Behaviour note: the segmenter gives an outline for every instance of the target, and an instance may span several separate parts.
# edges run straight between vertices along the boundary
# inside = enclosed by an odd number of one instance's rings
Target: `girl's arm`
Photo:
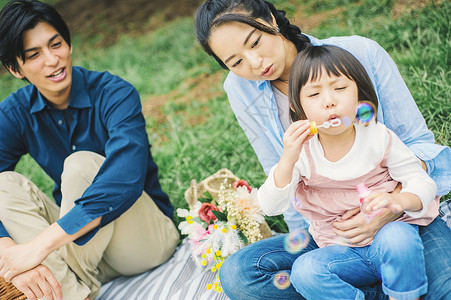
[[[400,212],[405,211],[409,216],[417,218],[423,216],[427,211],[428,206],[435,197],[437,189],[435,183],[426,173],[423,169],[419,160],[393,132],[388,131],[392,141],[390,146],[389,155],[387,159],[387,166],[391,177],[395,180],[401,183],[402,188],[400,193],[379,193],[375,191],[365,200],[368,205],[365,209],[369,212],[382,208],[387,208],[395,212]]]
[[[310,131],[310,122],[307,120],[301,120],[292,123],[289,127],[285,133],[283,137],[283,146],[284,144],[283,152],[281,158],[274,171],[274,180],[276,188],[283,188],[292,181],[292,175],[295,163],[299,160],[299,156],[302,149],[304,143],[309,140],[313,136],[309,135]]]
[[[294,195],[295,189],[300,178],[300,174],[299,170],[295,165],[299,158],[303,143],[310,139],[309,133],[310,124],[307,120],[303,120],[292,123],[283,136],[284,148],[282,156],[278,164],[272,168],[266,181],[258,191],[257,196],[262,211],[267,215],[277,215],[286,211],[290,205],[290,198]]]

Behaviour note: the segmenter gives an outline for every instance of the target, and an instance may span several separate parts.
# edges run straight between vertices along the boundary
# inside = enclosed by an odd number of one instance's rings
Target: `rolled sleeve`
[[[98,217],[103,217],[99,227],[75,241],[80,246],[90,240],[99,229],[114,220],[131,207],[142,193],[146,176],[149,146],[145,129],[145,121],[142,115],[139,96],[136,90],[130,85],[122,85],[116,86],[106,86],[106,92],[102,93],[104,98],[109,101],[103,101],[100,107],[100,118],[107,128],[108,136],[105,147],[105,160],[93,181],[81,197],[75,201],[75,207],[59,220],[58,224],[69,234],[73,234]]]
[[[418,158],[425,162],[427,168],[427,172],[430,177],[434,180],[437,186],[437,195],[441,196],[445,195],[449,193],[451,189],[451,149],[448,147],[436,144],[425,144],[418,144],[410,145],[409,147],[415,154]]]

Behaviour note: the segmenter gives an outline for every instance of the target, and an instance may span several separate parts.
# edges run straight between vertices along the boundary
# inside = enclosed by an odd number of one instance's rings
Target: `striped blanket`
[[[207,284],[212,283],[216,274],[210,271],[210,268],[198,266],[192,258],[191,247],[186,238],[167,262],[156,268],[142,274],[130,277],[120,277],[102,286],[100,294],[97,300],[139,300],[219,300],[225,300],[229,299],[224,292],[219,293],[212,290],[207,290]]]

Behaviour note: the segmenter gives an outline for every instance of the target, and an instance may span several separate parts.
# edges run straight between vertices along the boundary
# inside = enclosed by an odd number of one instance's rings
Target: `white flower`
[[[250,193],[248,191],[246,187],[242,186],[237,188],[236,193],[236,205],[241,212],[245,215],[249,216],[253,220],[257,221],[259,223],[263,223],[265,220],[263,216],[259,205],[257,201],[257,189],[253,188]]]

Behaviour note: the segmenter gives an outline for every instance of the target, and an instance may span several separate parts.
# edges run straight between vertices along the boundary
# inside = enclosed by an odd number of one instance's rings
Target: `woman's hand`
[[[350,244],[354,246],[362,246],[368,244],[375,236],[380,229],[387,223],[394,221],[402,215],[402,213],[395,213],[387,209],[382,209],[381,213],[370,219],[357,207],[355,209],[347,211],[342,217],[342,221],[337,221],[333,223],[335,233]],[[399,194],[402,187],[400,182],[391,193],[392,195]]]
[[[61,287],[60,283],[56,279],[49,269],[43,265],[38,265],[38,266],[30,270],[24,272],[12,278],[11,283],[19,290],[24,293],[28,300],[33,300],[40,299],[44,297],[48,300],[54,299],[53,292],[58,300],[63,298]]]
[[[295,163],[298,161],[300,153],[302,149],[303,144],[313,136],[309,136],[310,130],[310,122],[307,120],[298,120],[300,121],[293,122],[284,134],[283,139],[283,152],[280,160],[274,172],[274,179],[276,187],[280,188],[284,187],[291,182],[291,179]]]
[[[360,212],[360,208],[356,208],[346,212],[343,216],[341,221],[337,221],[333,223],[335,233],[347,243],[354,246],[362,246],[368,244],[382,227],[386,224],[397,219],[402,213],[394,213],[387,209],[383,209],[380,214],[370,219],[369,220],[364,213]]]

